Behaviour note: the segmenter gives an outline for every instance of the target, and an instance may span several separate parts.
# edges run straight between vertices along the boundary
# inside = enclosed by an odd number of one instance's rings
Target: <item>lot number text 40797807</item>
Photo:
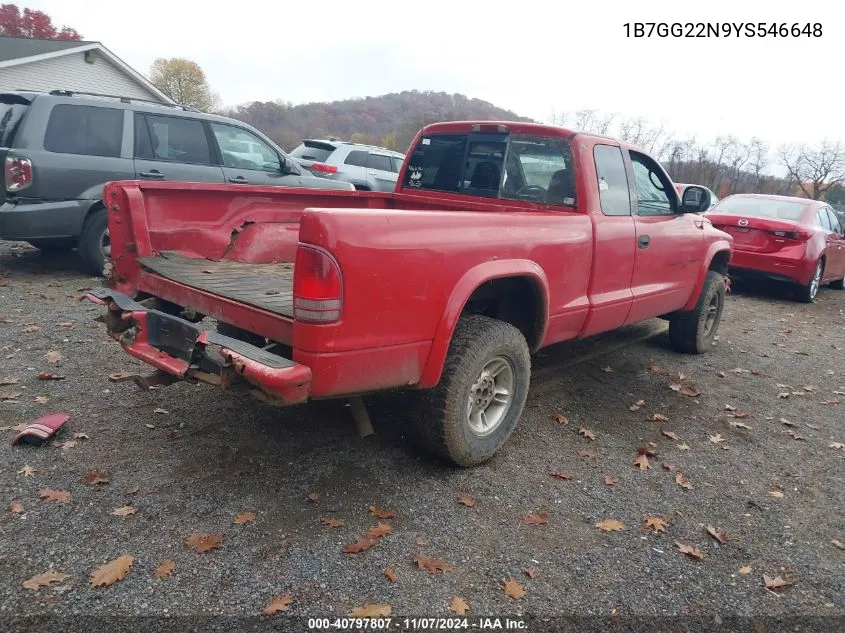
[[[752,38],[779,37],[784,38],[821,37],[823,32],[822,23],[776,23],[760,22],[756,23],[734,22],[689,22],[685,23],[677,22],[630,22],[623,25],[626,38],[649,38],[653,37],[668,38],[720,38],[743,37]]]

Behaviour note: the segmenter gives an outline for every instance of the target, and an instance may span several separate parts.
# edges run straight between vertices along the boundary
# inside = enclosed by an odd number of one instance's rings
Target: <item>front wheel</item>
[[[798,300],[803,303],[812,303],[816,297],[820,286],[824,268],[824,261],[820,259],[817,263],[812,278],[808,284],[798,287],[796,294]]]
[[[708,271],[701,293],[693,311],[677,313],[670,318],[669,339],[671,347],[677,352],[700,354],[710,350],[721,320],[726,294],[725,277],[715,271]]]
[[[478,315],[469,315],[460,319],[452,339],[441,379],[438,385],[422,397],[423,407],[416,424],[419,438],[424,448],[456,466],[471,467],[484,463],[494,455],[512,433],[522,412],[528,393],[530,378],[530,354],[525,338],[517,328],[505,322]]]

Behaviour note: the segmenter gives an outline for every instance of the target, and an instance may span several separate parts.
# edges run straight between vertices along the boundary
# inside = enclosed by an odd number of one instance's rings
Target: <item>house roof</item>
[[[172,99],[158,89],[143,76],[132,68],[99,42],[93,41],[73,41],[37,39],[0,36],[0,69],[86,51],[95,51],[127,75],[165,103],[176,103]]]

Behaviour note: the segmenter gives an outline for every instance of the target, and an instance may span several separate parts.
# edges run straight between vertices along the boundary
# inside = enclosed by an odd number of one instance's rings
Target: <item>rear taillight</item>
[[[317,173],[322,174],[333,174],[339,170],[336,166],[323,163],[314,162],[307,168],[310,170]]]
[[[806,241],[812,236],[812,232],[798,231],[772,231],[773,236],[799,241]]]
[[[293,289],[293,310],[295,319],[304,322],[326,324],[338,321],[341,313],[342,293],[342,284],[340,268],[334,258],[325,251],[309,246],[299,245],[296,254]]]
[[[32,172],[32,164],[30,159],[12,156],[7,156],[5,163],[5,187],[8,192],[18,192],[25,189],[31,185],[33,181]]]

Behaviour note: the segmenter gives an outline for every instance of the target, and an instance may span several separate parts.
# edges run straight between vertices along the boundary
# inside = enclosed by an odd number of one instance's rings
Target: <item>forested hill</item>
[[[225,114],[254,126],[290,152],[303,138],[335,137],[343,140],[380,145],[404,152],[418,130],[428,123],[450,120],[504,120],[533,121],[482,100],[469,98],[463,95],[413,90],[379,96],[323,103],[289,104],[280,101],[268,102],[256,102],[227,109]]]

